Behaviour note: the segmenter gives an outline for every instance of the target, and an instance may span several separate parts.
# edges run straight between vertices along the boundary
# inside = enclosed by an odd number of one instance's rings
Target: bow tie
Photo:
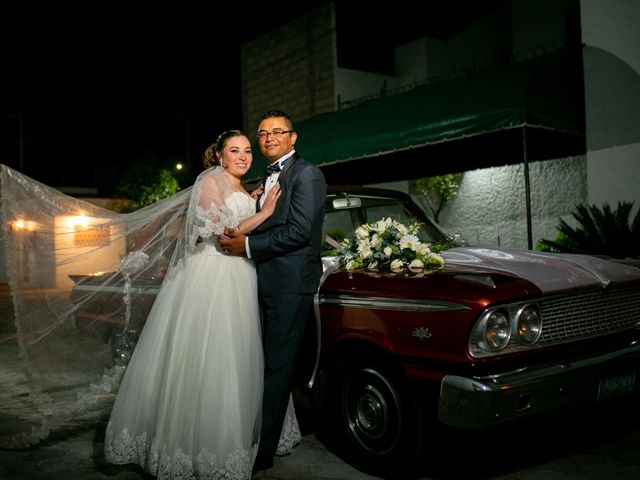
[[[269,164],[266,168],[265,173],[266,176],[269,176],[274,173],[280,172],[282,168],[279,162],[277,162],[273,164]]]

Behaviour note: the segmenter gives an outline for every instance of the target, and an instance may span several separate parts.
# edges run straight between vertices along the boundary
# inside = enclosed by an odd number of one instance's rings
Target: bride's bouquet
[[[349,271],[364,270],[378,271],[387,269],[397,273],[407,268],[412,271],[421,271],[425,269],[435,270],[440,269],[444,266],[444,258],[439,254],[447,245],[422,243],[417,235],[421,224],[417,223],[406,225],[390,218],[384,218],[374,223],[364,224],[357,228],[352,239],[346,239],[336,245],[338,250],[340,266]]]

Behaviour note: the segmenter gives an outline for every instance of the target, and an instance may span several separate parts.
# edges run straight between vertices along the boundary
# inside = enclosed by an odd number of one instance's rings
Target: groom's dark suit
[[[281,195],[271,216],[248,237],[250,254],[257,266],[259,294],[263,325],[263,338],[265,358],[265,382],[263,403],[262,432],[257,461],[269,461],[275,454],[287,407],[295,364],[305,326],[313,316],[313,297],[317,289],[322,272],[320,256],[326,187],[324,176],[320,170],[294,153],[286,162],[278,178],[281,189]]]

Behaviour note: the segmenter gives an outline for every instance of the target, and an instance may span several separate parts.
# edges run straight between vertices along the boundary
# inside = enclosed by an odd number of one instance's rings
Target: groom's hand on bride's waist
[[[238,229],[226,227],[223,234],[218,237],[218,241],[224,252],[229,255],[245,255],[245,235],[236,230]]]

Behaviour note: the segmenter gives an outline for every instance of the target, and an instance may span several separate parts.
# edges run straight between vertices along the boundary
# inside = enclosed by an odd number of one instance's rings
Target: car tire
[[[329,400],[330,408],[329,421],[347,460],[362,470],[378,473],[393,472],[397,475],[401,470],[406,476],[429,463],[433,442],[435,422],[430,420],[429,413],[423,410],[423,405],[404,383],[400,377],[383,361],[365,361],[348,358],[339,363]]]

